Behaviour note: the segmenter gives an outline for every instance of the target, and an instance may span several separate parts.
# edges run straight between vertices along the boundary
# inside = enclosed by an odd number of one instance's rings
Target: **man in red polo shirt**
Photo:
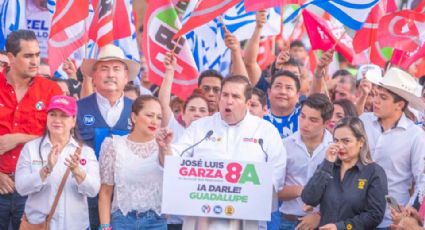
[[[23,213],[26,197],[22,197],[15,191],[14,176],[16,165],[21,149],[25,143],[43,134],[45,129],[47,116],[46,106],[52,96],[61,94],[61,90],[56,83],[48,79],[38,76],[38,67],[40,63],[40,52],[39,45],[34,32],[27,30],[18,30],[9,35],[6,42],[6,48],[9,64],[0,74],[0,229],[8,229],[9,222],[12,222],[13,229],[19,229],[20,220]],[[41,164],[40,161],[34,160],[33,164]]]

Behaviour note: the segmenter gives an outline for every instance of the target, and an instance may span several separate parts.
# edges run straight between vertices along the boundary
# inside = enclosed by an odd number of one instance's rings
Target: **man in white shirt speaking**
[[[276,191],[280,190],[284,182],[286,162],[286,152],[277,129],[270,123],[252,115],[248,112],[249,104],[249,100],[252,94],[252,87],[246,77],[237,75],[228,77],[223,80],[219,103],[219,112],[209,117],[202,118],[194,122],[190,126],[176,144],[171,145],[172,133],[169,129],[162,129],[158,134],[157,141],[160,147],[160,159],[163,163],[164,155],[182,155],[188,157],[201,158],[206,157],[210,158],[256,162],[269,162],[273,168],[273,184]],[[208,219],[208,229],[231,229],[230,226],[238,226],[235,220]],[[258,228],[258,223],[254,221],[244,221],[244,226],[250,226],[249,229]]]

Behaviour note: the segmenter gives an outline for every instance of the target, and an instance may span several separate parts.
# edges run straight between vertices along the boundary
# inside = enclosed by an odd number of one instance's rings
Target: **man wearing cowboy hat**
[[[109,44],[100,49],[97,59],[84,59],[80,69],[84,75],[92,77],[95,93],[92,94],[78,101],[78,107],[77,122],[79,134],[85,143],[94,149],[97,157],[99,157],[100,146],[105,138],[112,135],[122,135],[126,134],[131,130],[132,126],[130,118],[132,102],[130,99],[124,96],[124,89],[126,84],[134,79],[138,73],[140,66],[136,62],[126,59],[124,53],[119,47]],[[89,209],[91,229],[98,229],[99,223],[97,198],[93,199],[89,199]]]
[[[414,122],[408,119],[404,113],[409,106],[422,112],[425,108],[425,104],[417,94],[419,85],[414,78],[404,71],[393,67],[387,71],[383,78],[378,78],[366,72],[366,78],[377,86],[377,94],[374,98],[373,107],[373,113],[365,113],[360,117],[364,123],[373,160],[385,169],[388,179],[388,189],[389,195],[393,197],[398,201],[400,205],[406,205],[413,200],[409,193],[409,191],[414,181],[416,185],[420,184],[420,178],[423,168],[423,159],[425,155],[425,135],[423,130],[416,126]],[[391,223],[390,210],[388,207],[383,222],[377,227],[384,229],[390,228]]]

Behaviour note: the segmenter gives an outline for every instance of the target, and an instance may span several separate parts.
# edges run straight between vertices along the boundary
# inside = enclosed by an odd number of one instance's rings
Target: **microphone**
[[[195,147],[205,140],[212,136],[214,132],[212,131],[214,130],[209,130],[206,134],[201,140],[190,146],[184,150],[182,152],[180,155],[181,156],[186,152],[189,150],[193,149]],[[192,155],[193,157],[193,154]]]
[[[261,149],[263,152],[265,156],[265,162],[268,162],[268,155],[266,151],[264,149],[263,144],[263,140],[261,137],[258,141],[259,145],[260,145]]]

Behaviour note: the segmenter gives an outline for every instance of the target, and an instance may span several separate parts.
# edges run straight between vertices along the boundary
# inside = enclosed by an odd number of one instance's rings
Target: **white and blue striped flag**
[[[209,69],[214,69],[220,72],[224,75],[228,74],[230,65],[230,50],[225,46],[224,39],[224,33],[221,21],[217,18],[208,23],[196,28],[185,35],[193,54],[195,62],[200,72]],[[246,12],[244,8],[244,1],[242,1],[225,12],[222,17],[226,27],[239,41],[246,40],[250,38],[255,28],[256,12]],[[268,20],[262,31],[262,36],[269,36],[279,34],[282,20],[280,16],[279,9],[269,9]],[[183,23],[188,19],[195,6],[198,1],[190,1],[183,18]]]
[[[252,35],[255,28],[256,22],[256,12],[245,12],[244,1],[241,1],[233,7],[226,11],[223,17],[223,22],[226,26],[229,31],[240,41],[249,39]],[[273,8],[267,9],[268,13],[267,17],[267,21],[262,30],[261,36],[270,36],[277,35],[281,32],[281,27],[282,19],[280,15],[280,7]]]
[[[292,14],[286,19],[285,18],[285,23],[291,21],[299,14],[300,10],[312,5],[316,6],[322,9],[334,17],[346,26],[354,30],[358,30],[362,28],[364,23],[373,7],[380,1],[378,0],[313,0],[303,5]]]
[[[13,31],[21,29],[27,29],[26,20],[26,0],[4,0],[0,2],[0,50],[5,49],[5,44],[7,36]]]

